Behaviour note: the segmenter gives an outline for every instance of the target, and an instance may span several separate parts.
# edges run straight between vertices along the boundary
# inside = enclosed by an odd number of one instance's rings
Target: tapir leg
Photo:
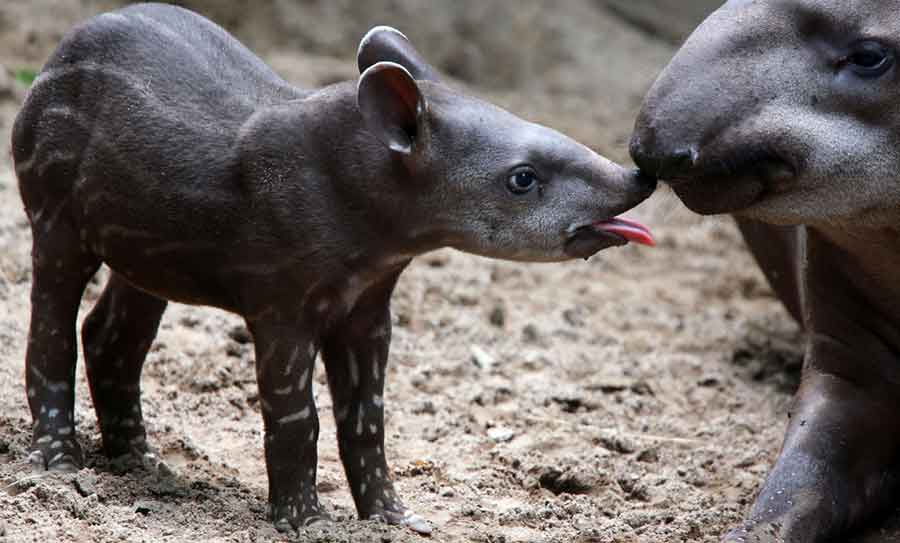
[[[82,326],[82,334],[89,384],[102,435],[104,451],[111,458],[133,453],[139,459],[150,453],[147,443],[140,402],[140,376],[144,360],[155,336],[167,302],[135,288],[113,272],[102,295]]]
[[[384,453],[384,383],[391,333],[389,302],[396,276],[369,290],[359,302],[350,317],[330,334],[322,347],[336,420],[340,454],[359,516],[364,519],[377,518],[396,525],[405,525],[420,533],[431,533],[431,527],[424,519],[407,509],[396,494]]]
[[[69,210],[64,199],[61,203],[32,204],[29,215],[32,221],[33,243],[33,279],[31,295],[32,308],[26,359],[26,390],[34,424],[31,460],[50,469],[61,470],[77,469],[83,463],[83,453],[76,439],[74,423],[74,385],[77,354],[76,331],[76,320],[80,302],[86,284],[99,267],[99,259],[93,256],[83,244],[67,215]]]
[[[736,222],[747,244],[774,291],[794,319],[803,326],[800,280],[800,269],[801,227],[782,227],[742,218],[736,218]]]
[[[858,275],[851,263],[840,263],[844,251],[810,229],[807,233],[805,257],[808,338],[802,380],[790,411],[790,420],[781,451],[745,523],[725,538],[730,543],[766,542],[813,543],[836,541],[894,504],[900,478],[900,376],[895,351],[885,337],[890,337],[890,321],[880,319],[856,284]]]
[[[271,518],[279,531],[287,531],[330,519],[320,505],[316,486],[317,446],[319,423],[312,387],[316,347],[301,319],[287,318],[285,313],[276,311],[271,315],[255,321],[248,320],[248,327],[254,336],[257,376],[265,433],[264,445],[269,486],[269,504]]]
[[[748,219],[736,218],[736,222],[747,244],[764,274],[778,297],[794,319],[802,325],[803,323],[800,279],[801,227],[790,226],[786,227],[772,225]]]
[[[808,368],[793,408],[790,423],[780,455],[765,482],[745,523],[725,536],[726,543],[776,542],[797,543],[815,543],[829,541],[893,503],[897,484],[900,425],[894,422],[900,409],[900,395],[883,385],[871,387]]]

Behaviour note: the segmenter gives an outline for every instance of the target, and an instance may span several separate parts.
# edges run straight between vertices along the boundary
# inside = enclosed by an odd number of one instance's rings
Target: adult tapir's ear
[[[357,95],[358,106],[366,129],[393,151],[405,155],[411,154],[418,137],[422,133],[421,122],[425,108],[424,98],[412,75],[401,65],[391,62],[379,62],[365,70],[359,80]]]
[[[393,27],[385,26],[375,26],[362,39],[359,46],[357,55],[359,72],[362,73],[370,67],[379,62],[393,62],[399,64],[408,70],[415,80],[424,80],[435,81],[439,80],[438,74],[421,56],[403,33]]]

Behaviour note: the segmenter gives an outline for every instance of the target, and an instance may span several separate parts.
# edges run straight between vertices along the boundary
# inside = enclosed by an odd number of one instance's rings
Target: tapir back
[[[13,154],[20,179],[53,176],[53,168],[76,169],[83,175],[115,171],[117,163],[127,164],[129,171],[155,172],[159,181],[203,182],[189,168],[199,162],[205,165],[202,177],[222,178],[224,168],[234,161],[233,143],[242,124],[257,108],[302,97],[303,93],[282,80],[261,61],[216,24],[182,8],[157,4],[141,4],[92,18],[69,33],[45,65],[30,92],[13,129]],[[41,149],[53,150],[52,156]]]

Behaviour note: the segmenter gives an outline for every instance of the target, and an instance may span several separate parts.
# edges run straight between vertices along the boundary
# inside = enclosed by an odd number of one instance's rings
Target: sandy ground
[[[603,543],[608,542],[713,541],[742,516],[778,449],[801,362],[799,333],[766,286],[729,219],[699,219],[663,189],[632,214],[654,227],[660,247],[612,249],[588,261],[557,265],[511,265],[444,250],[418,259],[402,279],[394,297],[394,334],[387,383],[387,453],[401,497],[435,524],[434,541]],[[356,520],[337,453],[330,399],[320,367],[316,394],[321,416],[319,487],[323,499],[340,521],[332,531],[278,534],[265,519],[266,481],[262,453],[262,426],[250,347],[240,318],[205,308],[171,305],[143,372],[144,410],[151,440],[178,475],[163,481],[143,471],[122,472],[99,454],[99,435],[81,364],[78,372],[76,421],[88,466],[74,475],[47,475],[25,463],[31,430],[22,381],[30,286],[30,237],[6,151],[0,154],[0,540],[16,542],[422,541],[408,532]],[[597,2],[574,0],[535,22],[535,2],[523,2],[506,18],[502,3],[468,2],[470,9],[436,9],[411,1],[374,2],[367,13],[345,16],[348,2],[316,3],[259,2],[259,14],[241,17],[205,2],[288,79],[309,86],[355,76],[355,41],[372,22],[393,22],[405,30],[440,67],[518,113],[568,132],[615,159],[625,160],[625,144],[642,94],[675,49],[626,25]],[[63,32],[77,20],[109,5],[99,2],[14,1],[0,6],[0,60],[8,69],[39,66]],[[5,143],[23,88],[0,78],[0,132]],[[521,36],[519,52],[484,41],[489,20],[505,40]],[[287,36],[263,28],[274,20],[307,29]],[[104,282],[101,272],[85,294],[83,312],[91,306]],[[495,68],[504,55],[516,54],[516,63]]]

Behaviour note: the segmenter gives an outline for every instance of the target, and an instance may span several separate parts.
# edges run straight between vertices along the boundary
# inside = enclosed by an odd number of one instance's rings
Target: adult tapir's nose
[[[635,163],[643,175],[665,180],[687,176],[696,165],[698,157],[697,147],[682,144],[683,142],[674,141],[668,146],[654,138],[649,145],[642,140],[640,132],[636,132],[631,141],[630,148],[630,153]]]

